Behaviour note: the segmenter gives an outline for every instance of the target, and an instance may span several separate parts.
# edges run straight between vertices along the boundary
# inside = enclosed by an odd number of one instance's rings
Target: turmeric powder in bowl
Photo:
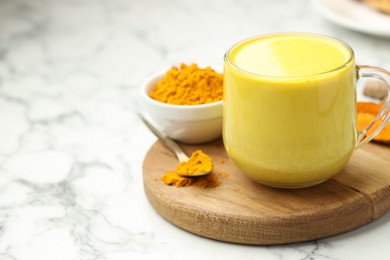
[[[140,103],[142,112],[155,126],[169,137],[177,141],[190,144],[209,142],[222,136],[223,92],[223,75],[210,67],[200,67],[196,64],[188,65],[182,64],[178,67],[170,67],[166,70],[155,74],[146,79],[142,87],[142,103]]]
[[[194,105],[211,103],[222,100],[223,96],[223,74],[218,73],[209,66],[203,69],[194,64],[188,66],[184,64],[181,64],[180,68],[174,67],[167,71],[164,77],[160,80],[149,94],[150,97],[160,102],[177,105]]]

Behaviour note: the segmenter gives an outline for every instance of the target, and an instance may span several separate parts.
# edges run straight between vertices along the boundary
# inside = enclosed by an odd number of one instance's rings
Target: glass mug
[[[223,139],[225,148],[230,158],[243,173],[256,181],[270,186],[284,188],[295,188],[311,186],[323,182],[338,173],[349,160],[354,150],[372,139],[387,123],[390,116],[390,73],[380,68],[355,65],[354,52],[348,45],[336,39],[321,35],[297,33],[284,33],[259,36],[239,42],[227,51],[224,58],[224,97],[223,120]],[[389,89],[389,93],[381,111],[373,122],[361,131],[357,130],[356,82],[363,78],[378,78],[384,81]]]

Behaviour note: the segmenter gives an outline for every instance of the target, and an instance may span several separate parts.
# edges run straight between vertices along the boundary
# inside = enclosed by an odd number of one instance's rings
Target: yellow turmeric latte
[[[225,56],[224,101],[224,119],[223,135],[225,147],[229,155],[238,167],[247,175],[257,181],[272,186],[288,188],[309,186],[324,181],[339,172],[349,159],[355,147],[356,141],[355,125],[356,121],[355,83],[356,75],[353,52],[344,44],[334,39],[320,36],[301,34],[276,34],[250,39],[233,47]]]
[[[194,105],[212,103],[223,99],[223,75],[214,71],[211,67],[209,67],[202,69],[195,64],[188,66],[182,63],[180,68],[172,67],[156,85],[154,89],[149,94],[149,96],[157,101],[169,104],[182,105]]]

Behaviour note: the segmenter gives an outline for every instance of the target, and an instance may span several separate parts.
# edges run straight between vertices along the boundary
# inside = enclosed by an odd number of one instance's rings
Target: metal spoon
[[[184,162],[188,162],[189,158],[183,151],[177,143],[166,135],[166,134],[156,128],[139,113],[138,115],[146,126],[148,127],[151,132],[155,134],[162,143],[173,152],[174,152],[178,159],[180,163]],[[211,172],[201,172],[203,173],[179,174],[182,176],[194,177],[206,175],[210,173]]]

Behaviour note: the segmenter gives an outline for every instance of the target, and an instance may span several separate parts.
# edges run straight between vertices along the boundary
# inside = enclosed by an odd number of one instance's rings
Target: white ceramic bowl
[[[142,94],[141,111],[152,124],[163,132],[169,137],[180,142],[192,144],[208,142],[222,136],[222,117],[223,101],[219,101],[211,103],[198,105],[176,105],[168,104],[154,100],[148,94],[154,87],[157,82],[165,75],[165,70],[164,72],[158,73],[148,78],[143,84],[142,89]]]

